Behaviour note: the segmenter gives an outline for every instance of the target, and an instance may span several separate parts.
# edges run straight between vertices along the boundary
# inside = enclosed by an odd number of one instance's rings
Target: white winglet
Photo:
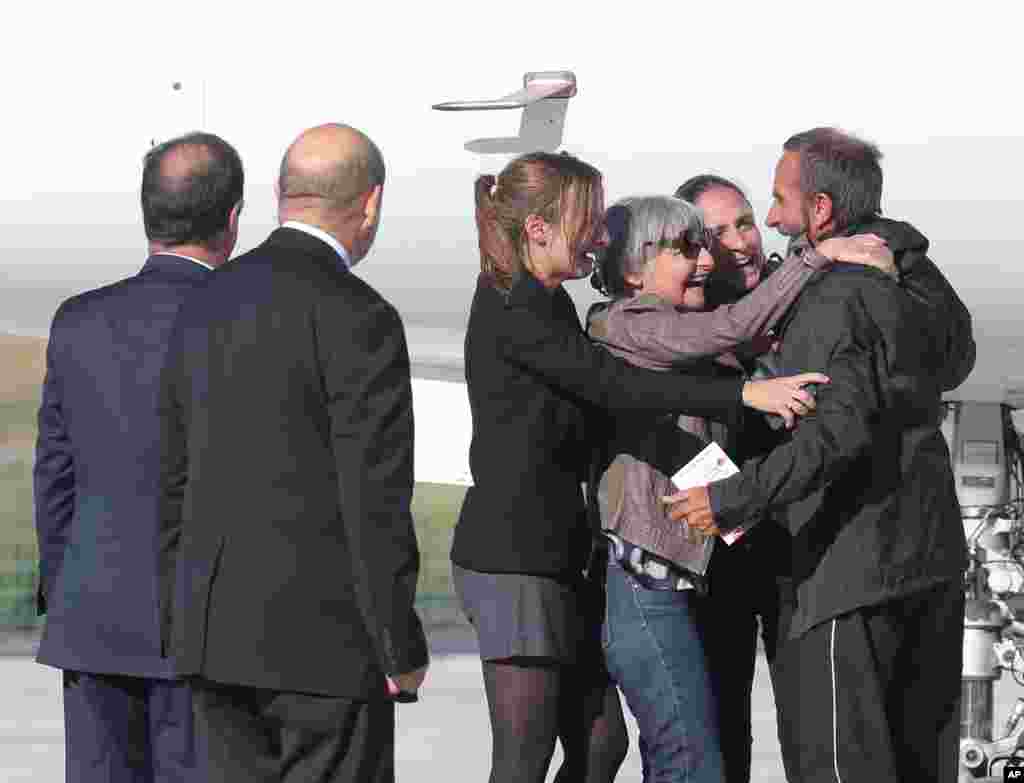
[[[550,98],[561,98],[568,99],[576,94],[576,77],[571,71],[546,71],[544,72],[529,72],[524,75],[524,85],[522,89],[500,98],[479,100],[455,101],[433,104],[432,109],[447,111],[497,110],[524,108],[538,101]]]
[[[524,109],[518,136],[475,139],[465,143],[464,149],[479,154],[514,154],[536,151],[554,151],[561,145],[568,102],[577,92],[575,75],[569,71],[526,72],[523,88],[502,98],[483,100],[457,101],[435,104],[432,108],[443,111],[468,111],[479,110]]]

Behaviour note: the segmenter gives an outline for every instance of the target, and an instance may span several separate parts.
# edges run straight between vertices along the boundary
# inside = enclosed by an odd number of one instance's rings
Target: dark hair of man
[[[883,178],[880,162],[882,155],[877,146],[835,128],[819,127],[792,136],[783,144],[785,151],[800,153],[800,172],[801,190],[806,199],[819,192],[831,197],[835,231],[840,231],[881,214],[881,201]]]
[[[242,162],[236,150],[220,137],[210,133],[194,132],[164,142],[148,151],[144,158],[141,200],[146,235],[149,240],[171,245],[207,242],[227,228],[231,209],[242,200],[244,183]],[[171,155],[189,147],[193,148],[188,166],[165,166]]]
[[[679,199],[683,200],[695,205],[698,199],[708,191],[719,188],[725,188],[733,191],[749,204],[749,200],[743,190],[735,183],[723,177],[712,174],[702,174],[690,178],[676,189],[674,196]]]

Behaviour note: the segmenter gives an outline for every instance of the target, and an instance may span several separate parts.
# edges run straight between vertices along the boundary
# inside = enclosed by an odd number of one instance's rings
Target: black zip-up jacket
[[[873,232],[886,239],[901,271],[903,292],[895,281],[875,269],[843,264],[808,284],[781,328],[780,372],[821,371],[832,380],[817,390],[817,407],[768,455],[746,462],[739,474],[710,486],[718,526],[724,531],[770,508],[792,536],[792,569],[797,603],[790,631],[792,638],[844,612],[894,599],[959,576],[967,562],[949,452],[940,430],[942,392],[961,383],[973,367],[974,349],[969,313],[926,254],[927,240],[909,224],[880,219],[852,228],[848,234]]]
[[[458,566],[481,572],[535,574],[567,579],[578,578],[589,554],[591,532],[586,520],[581,486],[591,457],[583,423],[596,409],[626,413],[680,412],[717,419],[734,414],[741,405],[742,379],[659,372],[635,367],[591,343],[582,330],[571,298],[561,286],[550,292],[529,274],[523,274],[507,295],[480,277],[472,304],[465,344],[465,368],[473,425],[469,462],[475,484],[468,490],[454,534],[451,558]]]
[[[927,255],[929,241],[909,223],[878,218],[843,233],[848,236],[858,233],[873,233],[886,240],[895,257],[900,274],[900,284],[910,298],[920,305],[917,312],[930,333],[935,335],[943,354],[937,372],[942,391],[950,391],[961,385],[973,370],[976,359],[976,346],[973,336],[971,314],[938,268]]]

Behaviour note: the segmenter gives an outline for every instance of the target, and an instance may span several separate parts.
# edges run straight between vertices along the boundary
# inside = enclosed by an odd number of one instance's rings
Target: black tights
[[[626,756],[628,740],[620,702],[614,686],[609,683],[605,689],[593,686],[593,677],[581,678],[580,667],[560,665],[536,659],[509,659],[482,662],[493,736],[491,783],[543,783],[557,738],[562,741],[564,759],[554,783],[611,783]]]

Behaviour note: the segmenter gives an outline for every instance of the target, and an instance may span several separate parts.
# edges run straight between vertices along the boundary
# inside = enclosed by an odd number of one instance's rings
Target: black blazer
[[[584,431],[584,418],[598,409],[628,413],[680,412],[713,418],[725,418],[741,404],[742,379],[658,372],[637,368],[592,344],[583,332],[572,300],[561,285],[551,293],[529,274],[522,275],[507,296],[480,277],[472,305],[465,345],[465,367],[473,424],[470,459],[474,485],[468,490],[455,532],[451,556],[454,563],[474,571],[536,574],[574,578],[588,555],[588,537],[580,485],[591,458]]]
[[[410,671],[428,661],[424,635],[413,606],[419,567],[419,554],[410,511],[413,482],[413,423],[409,359],[403,328],[396,310],[365,282],[349,273],[329,245],[299,230],[281,228],[261,246],[221,267],[185,306],[172,336],[161,405],[163,427],[162,592],[164,639],[182,674],[253,687],[363,699],[386,698],[384,675]]]
[[[168,338],[181,301],[212,272],[191,260],[164,254],[151,255],[138,275],[66,300],[54,316],[48,345],[34,474],[35,512],[41,567],[38,610],[47,615],[37,660],[57,667],[97,673],[169,678],[173,669],[160,653],[155,550],[159,528],[158,511],[160,463],[156,403]]]

